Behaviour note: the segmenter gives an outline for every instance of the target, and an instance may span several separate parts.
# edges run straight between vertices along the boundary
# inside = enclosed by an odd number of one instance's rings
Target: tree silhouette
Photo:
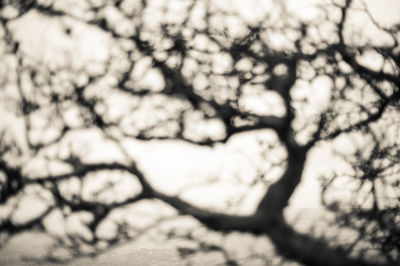
[[[70,258],[89,254],[94,255],[126,240],[131,240],[149,228],[136,226],[116,214],[144,201],[155,201],[172,207],[178,216],[186,215],[194,218],[211,231],[249,233],[268,237],[281,257],[306,265],[397,265],[400,260],[399,195],[399,151],[400,48],[399,44],[400,24],[380,25],[363,1],[332,1],[314,7],[312,19],[296,15],[289,5],[271,0],[271,9],[250,19],[214,1],[84,1],[76,3],[31,0],[27,1],[5,1],[0,4],[2,44],[1,96],[4,113],[12,113],[23,120],[24,127],[12,136],[11,128],[2,128],[0,168],[2,172],[0,198],[3,210],[0,227],[4,242],[14,234],[28,230],[49,231],[45,221],[49,216],[60,215],[62,221],[76,221],[80,226],[55,237],[58,241],[48,259],[63,261],[52,252],[59,248],[65,249]],[[127,142],[132,141],[176,140],[198,146],[214,147],[227,144],[233,137],[248,132],[256,136],[269,135],[273,140],[259,142],[261,164],[247,186],[260,185],[265,186],[265,193],[255,205],[254,212],[245,215],[202,207],[178,195],[166,193],[151,181],[138,163]],[[322,177],[322,205],[336,216],[334,224],[337,231],[347,228],[355,232],[356,237],[345,243],[296,231],[284,216],[284,210],[303,177],[303,170],[310,150],[320,145],[330,145],[346,167]],[[39,51],[17,34],[16,23],[33,15],[64,30],[63,35],[53,37],[72,49],[47,55],[52,46]],[[199,242],[195,248],[185,247],[178,250],[182,258],[198,252],[218,251],[222,253],[228,265],[239,265],[222,247],[199,240],[189,232],[182,237]],[[33,197],[42,203],[35,214],[20,219],[20,211]],[[339,141],[353,140],[354,152],[343,153]],[[85,50],[72,45],[78,40],[78,36],[88,37]],[[87,61],[85,53],[102,53],[96,61]],[[98,139],[96,147],[91,147],[88,140],[81,137],[89,132],[91,140]],[[102,152],[98,150],[114,149],[102,158],[88,155]],[[104,237],[101,232],[107,225],[113,228],[111,236]],[[280,174],[274,181],[268,179],[273,167]],[[100,32],[105,39],[90,39],[91,32]],[[170,216],[159,216],[151,227],[157,226]],[[35,34],[35,25],[24,25]],[[177,237],[176,231],[169,231],[168,237]],[[361,28],[354,20],[366,22]],[[100,51],[96,45],[106,47]]]

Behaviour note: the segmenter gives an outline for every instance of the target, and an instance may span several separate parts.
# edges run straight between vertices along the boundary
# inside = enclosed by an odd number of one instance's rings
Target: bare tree
[[[175,6],[168,1],[82,1],[77,4],[63,4],[59,1],[30,1],[4,1],[0,4],[2,44],[2,102],[6,110],[24,119],[24,130],[13,139],[25,145],[16,145],[5,127],[1,141],[1,205],[17,207],[27,194],[34,195],[47,204],[39,214],[19,222],[12,210],[2,216],[0,230],[7,237],[25,230],[46,230],[45,219],[57,210],[67,219],[74,216],[85,225],[80,233],[68,232],[58,244],[69,248],[74,256],[83,255],[82,246],[90,246],[96,253],[133,236],[134,226],[114,218],[115,234],[110,238],[99,237],[99,231],[116,211],[149,199],[163,202],[175,209],[179,215],[190,215],[210,230],[222,232],[236,231],[267,236],[282,257],[307,265],[397,265],[399,261],[400,230],[399,225],[399,150],[400,48],[399,44],[400,24],[380,25],[363,1],[333,1],[314,7],[313,19],[305,19],[295,15],[288,5],[272,0],[271,11],[251,20],[213,1],[187,1]],[[245,132],[273,133],[276,142],[271,147],[260,141],[261,157],[267,160],[278,158],[281,174],[273,183],[267,182],[266,171],[260,168],[253,181],[266,186],[266,191],[252,214],[242,215],[201,208],[177,195],[171,195],[154,186],[132,156],[125,141],[131,139],[146,141],[174,139],[201,146],[213,146],[228,143],[232,137]],[[285,219],[283,212],[301,180],[309,151],[318,145],[330,143],[334,149],[341,138],[357,138],[358,147],[352,154],[343,154],[338,147],[337,152],[351,166],[348,171],[338,171],[322,178],[322,204],[337,215],[335,226],[353,229],[358,236],[349,243],[340,243],[296,231]],[[59,23],[64,29],[64,38],[73,42],[79,27],[104,33],[110,41],[109,50],[101,61],[81,64],[74,62],[74,54],[65,54],[51,60],[32,52],[32,47],[17,35],[13,25],[31,14],[39,15],[50,24]],[[103,143],[111,143],[119,149],[119,155],[103,162],[84,159],[91,149],[80,143],[79,133],[88,131],[101,135]],[[215,250],[223,252],[229,265],[237,265],[221,247],[200,242],[200,251]],[[118,184],[133,188],[125,195],[110,196]],[[39,173],[29,171],[29,167],[36,158],[45,162]],[[334,190],[349,191],[349,197],[335,196]],[[315,101],[314,94],[322,92],[324,100]],[[195,251],[188,249],[179,249],[183,256]],[[366,21],[364,27],[357,26],[356,20]],[[273,149],[280,149],[280,159]]]

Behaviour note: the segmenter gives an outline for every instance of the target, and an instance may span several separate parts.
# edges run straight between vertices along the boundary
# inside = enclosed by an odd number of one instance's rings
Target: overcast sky
[[[222,168],[227,169],[227,174],[238,173],[244,176],[250,171],[256,143],[251,135],[236,136],[225,147],[219,146],[213,149],[203,147],[199,148],[189,144],[173,141],[146,143],[134,141],[126,141],[126,145],[149,177],[152,182],[172,193],[176,193],[188,180],[193,181],[193,177],[206,179],[214,174],[218,174]],[[90,61],[103,60],[107,55],[109,41],[104,34],[97,30],[89,29],[84,25],[77,25],[73,38],[66,37],[62,29],[63,25],[50,18],[43,18],[31,12],[13,24],[17,39],[22,40],[22,45],[29,45],[25,49],[29,50],[31,54],[40,57],[49,62],[53,60],[53,55],[61,51],[70,57],[71,61],[83,64]],[[320,207],[318,176],[321,172],[327,171],[341,165],[338,160],[332,157],[331,150],[326,147],[322,146],[313,150],[309,155],[303,176],[303,181],[296,191],[291,200],[291,208],[316,208]],[[236,186],[229,187],[229,182],[204,186],[182,195],[188,199],[198,203],[203,206],[219,207],[215,202],[223,202],[225,198],[243,192],[243,188]],[[400,1],[394,0],[367,0],[367,4],[374,17],[383,25],[389,25],[400,18]],[[263,16],[263,11],[270,9],[269,1],[242,1],[238,0],[232,1],[225,0],[229,3],[221,3],[221,6],[230,6],[235,8],[245,17],[250,20]],[[14,134],[20,142],[21,147],[25,145],[22,141],[23,121],[6,111],[0,105],[0,115],[3,119],[1,123],[5,126],[13,129]],[[290,0],[290,9],[297,10],[304,16],[312,16],[314,11],[306,5],[322,2],[315,0],[300,1]],[[262,195],[264,188],[256,186],[249,197],[243,204],[241,211],[246,212],[255,207],[256,198]],[[341,139],[336,142],[343,147],[350,147],[348,139]],[[110,149],[103,149],[97,153],[110,155]],[[118,152],[114,150],[112,154],[118,157]],[[323,93],[320,97],[324,97]]]

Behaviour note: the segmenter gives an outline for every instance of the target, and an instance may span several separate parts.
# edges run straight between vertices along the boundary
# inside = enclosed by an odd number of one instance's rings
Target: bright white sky
[[[248,169],[249,162],[244,158],[249,157],[252,152],[249,144],[252,138],[247,136],[239,136],[227,146],[212,150],[174,141],[146,144],[135,144],[130,150],[137,150],[138,145],[147,148],[140,148],[145,151],[135,156],[154,182],[168,191],[175,194],[185,183],[189,176],[203,178],[207,177],[218,172],[222,165],[240,166],[235,171]],[[56,19],[39,17],[36,13],[31,12],[13,24],[16,39],[23,40],[21,47],[31,55],[48,63],[54,63],[54,54],[63,54],[62,58],[67,58],[78,69],[93,62],[104,60],[107,56],[110,43],[109,37],[104,34],[99,30],[90,28],[79,22],[67,21],[62,24]],[[319,173],[334,167],[333,159],[326,148],[319,148],[311,152],[303,176],[303,181],[292,198],[290,207],[297,208],[314,208],[319,206],[319,186],[317,181]],[[227,190],[228,182],[223,184],[210,186],[208,190],[202,189],[183,194],[189,199],[206,206],[213,206],[229,194],[234,195],[243,188],[233,187]],[[271,2],[254,0],[245,2],[236,0],[232,4],[217,2],[222,8],[233,8],[249,20],[259,20],[271,7]],[[400,2],[393,0],[378,1],[368,0],[367,4],[373,14],[381,24],[392,24],[400,13]],[[318,13],[310,5],[323,2],[314,0],[306,1],[290,1],[288,12],[300,13],[303,18],[310,19]],[[3,113],[3,123],[14,128],[15,135],[23,134],[22,122],[9,113]],[[264,189],[256,188],[251,198],[244,202],[244,210],[250,211],[254,206],[254,199],[262,195]],[[74,26],[74,33],[72,37],[63,34],[62,27],[69,24]],[[324,94],[317,95],[324,90],[318,90],[313,93],[317,102],[325,98]],[[204,193],[211,195],[211,197],[204,197]],[[228,192],[224,195],[221,191]],[[18,138],[20,142],[24,138]],[[104,151],[109,154],[109,150]]]
[[[63,25],[56,19],[39,17],[34,13],[30,13],[12,25],[16,28],[16,38],[22,40],[22,48],[45,62],[53,62],[56,54],[62,53],[70,60],[72,64],[79,68],[94,61],[102,61],[107,57],[110,41],[100,30],[94,30],[83,24],[74,27],[74,33],[72,37],[66,36],[61,29]],[[137,157],[152,172],[152,176],[169,176],[175,179],[172,183],[177,184],[183,182],[186,175],[208,175],[204,168],[216,168],[220,161],[219,157],[226,158],[219,150],[223,150],[223,153],[230,153],[230,147],[226,149],[222,148],[215,151],[195,148],[191,145],[179,144],[172,141],[167,143],[150,144],[150,151]],[[313,208],[319,205],[317,177],[319,172],[332,166],[331,158],[325,149],[317,149],[310,154],[304,174],[304,180],[292,200],[292,207],[299,208]],[[267,1],[242,1],[234,0],[232,4],[216,2],[224,8],[229,7],[234,8],[249,20],[257,20],[271,8],[271,3]],[[376,1],[370,0],[366,2],[372,13],[382,24],[393,23],[396,14],[400,14],[400,2],[395,0]],[[316,13],[308,6],[324,1],[309,0],[305,1],[290,1],[289,12],[300,12],[301,16],[313,17]],[[249,153],[247,143],[249,138],[245,137],[242,141],[237,141],[239,147],[234,149],[246,149],[245,153]],[[223,159],[222,165],[230,164],[237,165],[234,158]],[[15,125],[15,119],[10,115],[5,115],[4,124],[7,120]],[[317,95],[316,102],[323,99],[324,95],[317,96],[320,90],[313,94]],[[23,132],[19,129],[22,123],[18,122],[17,134]],[[35,30],[25,25],[35,25]],[[171,183],[170,179],[163,178],[159,180],[168,180],[167,183]],[[186,165],[188,170],[182,169],[182,165]],[[66,24],[76,25],[68,20]],[[200,192],[197,196],[204,199]],[[213,202],[215,197],[208,197]],[[211,193],[216,193],[215,187]],[[209,160],[211,153],[213,160]],[[195,194],[190,194],[191,199]]]

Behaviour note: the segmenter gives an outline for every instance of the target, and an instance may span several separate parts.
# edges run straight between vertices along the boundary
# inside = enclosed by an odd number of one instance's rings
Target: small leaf
[[[187,248],[178,247],[177,249],[180,257],[183,259],[196,253],[197,253],[198,250],[197,249]]]

